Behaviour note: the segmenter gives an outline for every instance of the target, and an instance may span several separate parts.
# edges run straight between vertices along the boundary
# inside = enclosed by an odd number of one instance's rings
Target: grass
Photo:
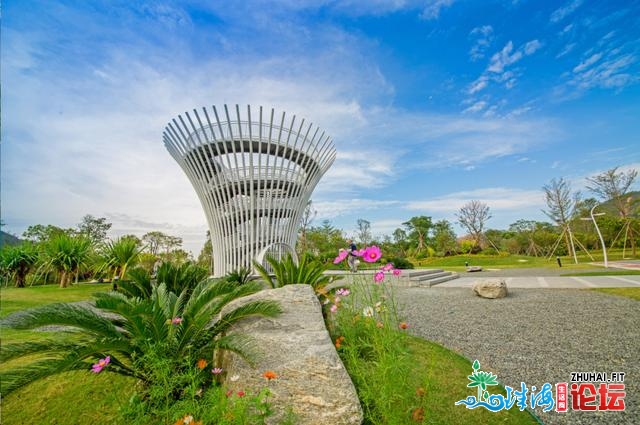
[[[640,275],[640,270],[627,270],[615,269],[611,269],[607,271],[599,271],[587,272],[573,273],[561,274],[561,276],[605,276],[614,275],[618,276],[627,275]]]
[[[440,424],[537,424],[536,420],[528,413],[514,409],[493,413],[483,409],[468,409],[454,403],[476,393],[467,387],[468,376],[473,370],[471,363],[463,357],[437,344],[409,335],[407,330],[401,330],[393,295],[390,286],[371,286],[357,282],[350,286],[352,293],[342,297],[336,314],[328,313],[328,326],[336,343],[341,358],[354,383],[363,407],[365,418],[363,424],[371,425],[406,424],[417,423]],[[501,392],[493,388],[492,393]]]
[[[57,285],[51,285],[33,286],[24,288],[6,287],[0,288],[0,317],[3,317],[13,312],[30,308],[45,304],[59,302],[72,302],[86,300],[90,299],[93,293],[103,291],[107,291],[111,289],[111,284],[96,284],[82,283],[65,288],[61,288]]]
[[[65,373],[36,382],[3,398],[1,423],[8,425],[29,423],[56,424],[82,424],[91,423],[113,425],[121,424],[120,406],[128,401],[133,393],[135,380],[113,374],[90,374],[83,372],[76,371]],[[16,311],[56,302],[69,302],[87,300],[94,292],[110,290],[110,285],[80,284],[65,288],[60,288],[56,285],[49,285],[20,288],[9,287],[0,289],[0,318]],[[45,332],[2,329],[2,344],[21,342],[26,340],[39,341],[50,338],[68,338],[69,334],[58,332]],[[2,364],[2,369],[18,366],[31,359],[21,358]]]
[[[538,257],[519,255],[488,255],[478,254],[476,255],[460,255],[444,257],[434,257],[426,258],[421,260],[409,259],[416,267],[425,268],[437,267],[450,269],[454,271],[465,269],[466,263],[475,266],[503,268],[533,268],[537,267],[548,268],[558,268],[555,256],[549,259],[546,257]],[[594,261],[584,252],[577,252],[578,264],[575,264],[573,257],[569,256],[560,256],[561,260],[564,266],[574,269],[594,269],[602,270],[601,267],[588,264],[594,262],[603,262],[603,256],[602,251],[591,251],[590,254],[594,257]],[[612,249],[607,251],[609,261],[614,261],[623,260],[623,253],[621,249]]]
[[[590,290],[607,294],[625,297],[640,301],[640,288],[636,288],[632,287],[630,288],[626,288],[620,287],[622,288],[595,288]]]

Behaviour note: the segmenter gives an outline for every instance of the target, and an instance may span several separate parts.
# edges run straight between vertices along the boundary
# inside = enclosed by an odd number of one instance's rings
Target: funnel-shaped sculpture
[[[301,217],[313,190],[320,179],[334,161],[336,154],[331,138],[312,124],[273,110],[265,111],[260,107],[256,110],[248,106],[243,114],[237,104],[231,111],[225,104],[221,110],[213,106],[211,110],[204,108],[177,117],[166,126],[163,136],[165,146],[187,175],[197,193],[207,217],[213,249],[214,276],[222,276],[241,267],[253,269],[253,259],[264,265],[264,258],[268,254],[277,258],[288,252],[293,254]]]

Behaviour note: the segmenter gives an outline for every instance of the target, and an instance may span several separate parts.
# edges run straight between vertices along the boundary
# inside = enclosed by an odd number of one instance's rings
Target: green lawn
[[[548,268],[558,268],[555,256],[550,259],[543,257],[536,257],[520,255],[479,255],[460,255],[445,257],[436,257],[426,258],[421,260],[409,259],[417,268],[431,268],[436,267],[449,269],[455,271],[465,269],[465,263],[476,266],[481,266],[485,268],[533,268],[537,267]],[[573,257],[565,256],[560,256],[563,266],[574,269],[597,270],[604,270],[599,266],[594,266],[588,263],[595,262],[602,262],[603,258],[602,251],[592,251],[593,260],[583,252],[579,252],[577,256],[579,264],[575,264]],[[607,251],[609,261],[623,260],[621,249]]]
[[[121,423],[119,409],[122,403],[127,403],[133,392],[135,380],[114,374],[92,374],[88,372],[73,371],[54,376],[32,384],[3,398],[1,423],[6,425],[21,424],[84,424],[88,423],[114,425]],[[60,288],[56,285],[35,286],[24,288],[0,288],[0,316],[4,317],[13,312],[45,304],[59,302],[72,302],[90,299],[92,294],[99,291],[107,291],[112,287],[108,284],[80,284],[65,288]],[[3,344],[19,342],[27,340],[43,340],[51,338],[70,338],[70,334],[59,332],[46,332],[3,329],[1,335]],[[28,357],[1,364],[0,369],[14,367],[29,361]]]
[[[629,287],[631,288],[595,288],[590,290],[608,294],[625,297],[640,301],[640,288]]]

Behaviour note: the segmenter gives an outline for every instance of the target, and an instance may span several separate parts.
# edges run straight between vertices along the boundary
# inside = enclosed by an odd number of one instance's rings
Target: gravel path
[[[482,370],[496,372],[500,384],[519,388],[521,381],[539,388],[545,383],[570,382],[572,372],[625,372],[626,412],[586,412],[570,410],[566,413],[544,412],[539,407],[533,412],[546,424],[640,424],[640,301],[583,290],[545,289],[511,289],[507,298],[493,300],[476,297],[468,288],[434,288],[403,288],[396,291],[397,298],[414,334],[436,342],[463,355],[471,361],[478,359]]]

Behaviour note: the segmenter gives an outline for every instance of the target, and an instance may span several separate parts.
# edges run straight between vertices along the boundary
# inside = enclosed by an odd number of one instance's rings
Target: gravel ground
[[[482,370],[497,373],[500,384],[518,388],[523,381],[529,389],[534,385],[539,388],[545,383],[570,382],[572,372],[625,372],[625,412],[592,412],[572,411],[570,407],[567,413],[543,412],[539,406],[533,412],[546,424],[640,424],[640,303],[634,300],[584,290],[542,289],[511,289],[507,298],[494,300],[478,298],[467,288],[435,288],[403,288],[396,291],[397,298],[414,334],[436,342],[463,355],[471,361],[478,359]]]

